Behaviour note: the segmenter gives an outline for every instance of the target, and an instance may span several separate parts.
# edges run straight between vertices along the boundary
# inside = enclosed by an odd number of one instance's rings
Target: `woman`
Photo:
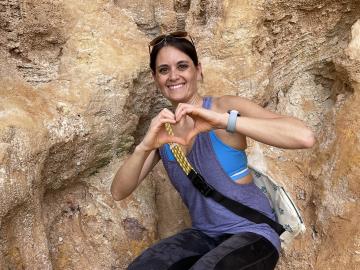
[[[202,78],[202,71],[193,42],[186,32],[177,32],[155,38],[149,45],[150,57],[150,65],[155,82],[162,94],[173,104],[174,112],[165,108],[153,119],[146,134],[131,156],[126,160],[116,174],[111,187],[112,196],[116,200],[121,200],[129,196],[157,163],[161,159],[173,184],[189,209],[192,220],[192,227],[159,242],[142,253],[128,268],[132,270],[190,269],[194,270],[227,269],[274,269],[279,256],[280,243],[278,234],[267,224],[256,224],[231,212],[210,198],[206,198],[193,186],[176,161],[169,147],[169,143],[179,143],[192,164],[213,187],[230,198],[243,203],[274,219],[268,200],[252,182],[252,177],[249,171],[245,151],[247,137],[269,145],[288,149],[309,148],[315,143],[313,133],[300,121],[294,118],[284,116],[268,111],[246,99],[237,96],[203,97],[197,92],[197,84]],[[165,131],[165,123],[170,123],[175,133],[172,137]]]

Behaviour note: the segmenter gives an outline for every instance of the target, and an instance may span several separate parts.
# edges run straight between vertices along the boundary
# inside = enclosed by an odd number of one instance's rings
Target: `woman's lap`
[[[263,237],[253,233],[242,233],[233,235],[200,258],[193,266],[190,270],[203,270],[207,269],[220,270],[224,270],[228,269],[235,270],[270,270],[274,269],[278,260],[278,253],[274,246],[269,241]]]
[[[191,264],[188,268],[202,256],[212,249],[216,247],[216,245],[211,238],[197,230],[187,229],[177,234],[162,240],[147,249],[129,265],[128,270],[167,270],[175,264],[182,265],[182,263]],[[184,265],[182,270],[186,269]]]
[[[173,236],[160,241],[146,250],[128,266],[128,270],[184,270],[188,269],[195,270],[223,270],[227,269],[266,270],[274,268],[278,259],[278,255],[276,250],[267,240],[260,236],[252,233],[244,233],[233,235],[227,235],[217,238],[212,238],[197,230],[187,229]]]

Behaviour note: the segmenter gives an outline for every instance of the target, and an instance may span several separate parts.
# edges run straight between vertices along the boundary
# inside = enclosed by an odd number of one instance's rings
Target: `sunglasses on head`
[[[195,48],[194,43],[192,37],[185,31],[175,31],[177,32],[173,32],[166,34],[161,35],[154,38],[149,44],[149,53],[151,53],[151,48],[161,43],[161,42],[165,42],[166,44],[166,38],[169,37],[182,39],[182,38],[186,39],[191,42],[191,43]]]

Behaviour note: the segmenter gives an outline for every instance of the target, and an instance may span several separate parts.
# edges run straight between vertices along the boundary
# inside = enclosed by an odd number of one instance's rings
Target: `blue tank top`
[[[245,151],[232,148],[232,147],[224,143],[218,138],[212,129],[209,133],[211,143],[215,153],[216,157],[224,170],[231,179],[235,181],[251,173],[247,165],[247,157]],[[166,152],[170,160],[176,160],[172,153],[168,144],[165,147]]]
[[[268,224],[257,224],[235,214],[230,211],[210,198],[204,197],[192,184],[178,164],[176,160],[170,160],[167,155],[165,146],[161,146],[159,150],[160,155],[171,182],[179,193],[186,206],[188,207],[192,222],[192,227],[199,230],[213,237],[228,233],[233,234],[244,232],[252,232],[261,235],[270,241],[280,253],[280,240],[278,235]],[[197,135],[191,150],[187,155],[189,161],[206,180],[210,184],[221,193],[230,198],[240,202],[261,212],[274,220],[275,216],[271,208],[268,200],[258,187],[254,183],[244,184],[238,184],[233,181],[223,169],[217,158],[211,143],[209,132],[205,132]],[[210,108],[206,105],[211,103],[211,97],[204,97],[203,108]]]

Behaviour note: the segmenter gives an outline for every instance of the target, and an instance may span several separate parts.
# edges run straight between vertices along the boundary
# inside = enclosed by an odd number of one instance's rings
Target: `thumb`
[[[178,137],[174,136],[170,136],[172,137],[169,137],[168,143],[177,143],[182,145],[186,145],[186,143],[185,139]]]

